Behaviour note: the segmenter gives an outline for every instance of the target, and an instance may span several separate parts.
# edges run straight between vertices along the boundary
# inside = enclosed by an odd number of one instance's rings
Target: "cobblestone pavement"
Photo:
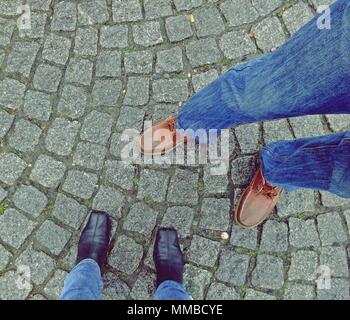
[[[316,13],[316,5],[330,3],[326,0],[288,1],[276,0],[96,0],[77,1],[29,0],[31,11],[31,29],[25,29],[26,21],[20,21],[21,29],[17,27],[19,0],[0,0],[0,299],[57,299],[62,288],[64,279],[74,264],[78,238],[90,208],[105,209],[112,213],[114,225],[103,294],[104,299],[149,299],[154,291],[154,267],[152,261],[152,244],[158,226],[176,226],[186,257],[185,284],[195,299],[349,299],[350,202],[327,193],[307,190],[284,194],[271,218],[256,229],[244,230],[233,223],[233,210],[241,190],[247,185],[256,164],[257,152],[266,142],[322,134],[349,129],[349,116],[311,116],[242,126],[232,130],[230,167],[226,176],[212,176],[205,165],[125,165],[120,160],[121,132],[126,128],[142,129],[143,120],[157,120],[176,111],[189,97],[229,68],[245,59],[251,59],[276,48]],[[316,288],[318,266],[330,267],[332,277],[330,289]],[[29,267],[31,275],[29,287],[24,280]],[[222,232],[228,232],[228,239],[222,239]]]

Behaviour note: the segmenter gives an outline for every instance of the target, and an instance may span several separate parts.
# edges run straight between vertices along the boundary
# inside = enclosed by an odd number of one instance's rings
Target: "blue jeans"
[[[331,7],[331,29],[318,29],[317,24],[318,15],[296,33],[280,48],[255,60],[244,63],[231,69],[194,96],[186,103],[178,115],[176,127],[183,130],[214,129],[218,130],[254,122],[306,115],[319,114],[333,114],[350,113],[350,0],[338,0]],[[344,197],[350,197],[350,132],[292,141],[281,141],[268,145],[261,151],[261,159],[264,176],[270,184],[278,186],[290,191],[300,187],[329,191]]]
[[[66,278],[64,282],[64,288],[60,298],[63,300],[101,300],[100,294],[103,288],[103,284],[100,269],[97,263],[91,259],[85,259],[75,266]],[[190,300],[191,298],[181,284],[174,281],[165,281],[160,284],[156,291],[155,296],[157,300]]]

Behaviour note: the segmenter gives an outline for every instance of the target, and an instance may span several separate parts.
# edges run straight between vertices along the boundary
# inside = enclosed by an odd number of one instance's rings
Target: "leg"
[[[256,60],[248,62],[233,68],[190,99],[178,115],[176,127],[180,129],[207,129],[222,129],[252,122],[312,114],[329,114],[350,113],[350,61],[348,53],[350,52],[350,2],[346,0],[338,0],[331,6],[332,30],[320,30],[317,26],[317,16],[307,24],[279,49]]]
[[[101,276],[100,269],[98,265],[94,260],[90,259],[85,259],[78,264],[74,268],[66,278],[64,284],[64,288],[60,298],[63,300],[101,300],[100,293],[103,288]]]
[[[328,191],[336,194],[341,197],[350,198],[350,131],[318,137],[300,139],[292,141],[280,141],[266,146],[261,153],[262,168],[263,174],[268,183],[274,186],[277,186],[289,191],[299,188],[305,188]]]
[[[156,291],[155,296],[157,300],[192,300],[192,299],[187,292],[183,286],[179,283],[174,281],[168,280],[163,282],[158,286],[158,287]]]

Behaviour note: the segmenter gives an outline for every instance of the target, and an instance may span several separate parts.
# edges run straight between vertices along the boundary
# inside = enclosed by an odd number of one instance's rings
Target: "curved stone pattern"
[[[105,275],[103,297],[107,299],[152,299],[155,278],[152,260],[152,246],[156,229],[161,226],[173,226],[179,230],[180,240],[186,255],[185,284],[195,299],[349,299],[349,253],[350,202],[327,193],[306,190],[283,194],[276,213],[262,227],[246,231],[233,224],[232,212],[242,190],[247,184],[254,169],[257,152],[263,144],[280,139],[291,139],[334,131],[349,130],[349,118],[342,116],[312,116],[241,126],[230,134],[231,161],[221,176],[212,175],[210,166],[197,164],[171,165],[165,162],[157,164],[125,164],[120,154],[127,143],[121,139],[124,128],[142,130],[145,120],[158,120],[177,111],[186,100],[231,67],[242,61],[277,48],[315,14],[317,5],[326,4],[331,0],[288,1],[284,0],[113,0],[75,1],[30,0],[31,21],[17,21],[16,11],[21,1],[0,0],[0,299],[57,299],[63,285],[63,280],[74,264],[79,234],[91,207],[110,211],[113,221],[114,238]],[[31,285],[18,291],[16,281],[19,275],[12,269],[13,264],[20,268],[28,267],[31,272]],[[319,265],[328,266],[333,277],[330,289],[317,288]],[[252,30],[256,42],[247,35]]]

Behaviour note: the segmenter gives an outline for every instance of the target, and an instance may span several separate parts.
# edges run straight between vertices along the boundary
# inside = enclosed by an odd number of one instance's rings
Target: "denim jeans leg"
[[[305,188],[328,191],[337,194],[338,196],[350,198],[350,131],[335,134],[316,137],[299,139],[290,141],[280,141],[270,144],[263,148],[260,155],[261,159],[263,174],[266,179],[271,185],[281,187],[288,191],[292,191],[298,188]]]
[[[295,34],[282,46],[277,50],[252,61],[246,62],[231,69],[194,96],[187,102],[179,113],[176,126],[179,129],[191,129],[195,131],[199,129],[222,129],[253,122],[305,115],[318,114],[333,114],[350,113],[350,92],[349,88],[350,78],[350,0],[338,0],[331,7],[331,29],[319,29],[317,23],[319,16],[315,17]]]
[[[103,287],[100,269],[97,263],[92,259],[86,259],[77,264],[67,277],[64,282],[64,288],[60,298],[63,300],[101,300],[100,293]]]
[[[192,300],[191,296],[187,293],[184,287],[179,283],[171,280],[167,280],[167,281],[162,282],[158,287],[156,291],[155,296],[157,300]]]

